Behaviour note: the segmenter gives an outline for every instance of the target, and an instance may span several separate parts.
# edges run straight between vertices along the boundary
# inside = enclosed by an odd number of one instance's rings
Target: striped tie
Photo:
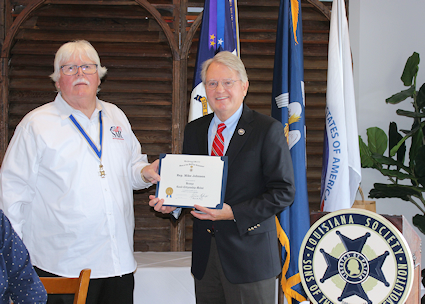
[[[224,138],[222,134],[222,132],[226,127],[227,126],[223,123],[220,123],[218,126],[217,131],[215,137],[213,141],[211,152],[211,156],[223,156],[224,144]]]

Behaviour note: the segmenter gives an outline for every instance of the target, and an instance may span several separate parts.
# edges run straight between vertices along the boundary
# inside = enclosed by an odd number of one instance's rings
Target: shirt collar
[[[71,114],[80,113],[82,112],[80,111],[75,109],[68,104],[63,98],[60,92],[59,92],[56,97],[54,102],[56,103],[59,109],[60,113],[60,117],[64,120],[64,119],[68,119]],[[102,116],[106,116],[106,112],[104,107],[103,102],[96,97],[96,107],[94,113],[92,113],[97,115],[98,111],[102,111]]]
[[[243,108],[243,103],[242,103],[235,113],[225,121],[223,122],[214,114],[214,122],[215,126],[219,126],[217,125],[221,123],[225,123],[228,130],[233,129],[234,129],[241,116]]]

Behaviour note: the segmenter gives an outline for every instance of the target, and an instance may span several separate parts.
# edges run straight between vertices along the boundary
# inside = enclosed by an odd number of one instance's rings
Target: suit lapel
[[[229,167],[232,163],[234,159],[235,160],[238,154],[245,143],[248,139],[251,133],[253,128],[251,124],[253,120],[252,110],[250,109],[244,104],[243,107],[243,112],[239,120],[235,130],[228,147],[226,154],[227,157],[228,155],[228,159]]]

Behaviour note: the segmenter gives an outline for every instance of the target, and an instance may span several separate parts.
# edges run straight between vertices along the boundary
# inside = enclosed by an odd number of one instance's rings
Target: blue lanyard
[[[99,137],[100,149],[97,148],[97,147],[90,137],[85,131],[71,113],[69,117],[74,124],[90,146],[98,157],[101,162],[102,155],[102,151],[103,131],[103,126],[102,122],[101,111],[99,111],[99,126],[100,124]]]

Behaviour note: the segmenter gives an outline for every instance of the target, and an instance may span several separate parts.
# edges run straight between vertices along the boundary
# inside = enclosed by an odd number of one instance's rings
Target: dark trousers
[[[239,284],[233,284],[228,281],[224,274],[220,261],[217,250],[215,239],[214,236],[212,239],[210,253],[206,271],[202,279],[200,280],[195,279],[195,284],[196,304],[270,304],[275,303],[276,281],[275,277],[261,281],[251,283]]]
[[[87,297],[86,304],[133,304],[134,276],[132,273],[121,276],[108,278],[90,279],[89,287]],[[72,295],[48,295],[48,299],[47,304],[73,304],[74,296]],[[41,277],[58,277],[57,275],[44,271],[36,267],[34,267],[37,273]]]

